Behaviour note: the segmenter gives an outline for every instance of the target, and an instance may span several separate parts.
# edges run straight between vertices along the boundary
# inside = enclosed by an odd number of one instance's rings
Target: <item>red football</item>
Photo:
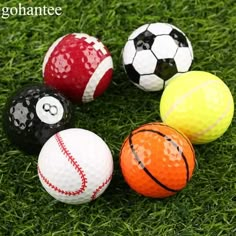
[[[49,48],[45,56],[43,64],[43,74],[44,82],[49,85],[56,88],[74,102],[90,102],[96,97],[102,94],[107,88],[111,81],[113,70],[113,62],[110,53],[106,47],[96,38],[83,33],[71,33],[73,34],[68,34],[56,40]]]

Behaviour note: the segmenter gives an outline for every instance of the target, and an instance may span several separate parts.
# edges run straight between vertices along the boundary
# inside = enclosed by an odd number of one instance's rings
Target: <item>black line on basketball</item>
[[[144,165],[140,159],[139,158],[133,146],[132,139],[132,134],[130,134],[129,139],[129,144],[132,151],[132,154],[133,152],[135,158],[138,163],[149,177],[156,183],[165,189],[172,192],[178,192],[178,190],[175,190],[170,188],[166,186],[153,176],[149,171]]]
[[[194,162],[194,166],[196,163],[195,154],[195,150],[193,148],[192,144],[188,138],[176,129],[172,127],[170,127],[162,123],[159,123],[158,125],[159,125],[163,126],[168,127],[174,130],[178,133],[185,139],[188,144],[189,142],[189,145],[192,151],[194,160],[193,160]],[[191,180],[188,178],[190,178],[189,173],[189,168],[188,163],[185,156],[183,156],[182,156],[184,160],[186,167],[188,176],[187,174],[187,181]],[[157,124],[153,123],[151,124],[156,125],[157,125]],[[182,154],[184,155],[184,153]]]
[[[185,142],[189,143],[189,145],[193,153],[194,162],[194,166],[196,163],[195,154],[195,150],[193,148],[192,144],[189,140],[189,139],[184,136],[186,135],[184,135],[180,132],[177,130],[173,128],[171,129],[173,129],[178,133],[183,136],[183,138],[187,141]],[[188,177],[188,182],[189,180],[189,175]],[[188,164],[186,161],[187,165],[188,165]]]
[[[164,134],[159,131],[151,130],[141,130],[135,133],[146,131],[155,133],[161,136],[171,143],[176,149],[182,157],[184,161],[186,169],[186,184],[189,180],[189,168],[187,160],[184,154],[180,149],[179,145],[175,142],[168,136]]]
[[[186,173],[187,171],[186,178],[186,183],[188,182],[189,178],[189,167],[185,156],[183,152],[181,151],[180,150],[179,146],[170,138],[166,135],[158,131],[146,129],[142,129],[129,135],[129,144],[133,154],[135,158],[138,163],[149,177],[156,183],[165,189],[172,192],[178,192],[179,190],[172,189],[162,183],[156,178],[151,174],[151,173],[145,166],[139,158],[134,148],[132,141],[132,136],[133,136],[138,133],[145,132],[151,132],[159,135],[163,137],[173,145],[182,157],[184,161],[186,168]]]

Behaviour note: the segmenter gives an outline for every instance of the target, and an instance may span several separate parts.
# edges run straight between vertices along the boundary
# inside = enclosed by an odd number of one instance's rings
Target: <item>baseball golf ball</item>
[[[99,136],[92,132],[84,129],[73,128],[61,131],[57,133],[48,140],[43,147],[39,155],[38,162],[38,173],[40,181],[47,192],[53,197],[59,201],[70,204],[82,204],[93,200],[100,196],[107,188],[112,178],[113,168],[113,160],[111,152],[107,145]]]

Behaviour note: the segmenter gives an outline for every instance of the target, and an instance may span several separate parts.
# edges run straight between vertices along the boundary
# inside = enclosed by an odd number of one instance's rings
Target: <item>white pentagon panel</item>
[[[141,50],[143,51],[138,51],[134,59],[133,64],[133,65],[136,70],[140,75],[145,74],[149,74],[154,73],[156,67],[157,61],[157,60],[151,51],[152,50]]]
[[[135,56],[136,51],[135,47],[134,42],[133,40],[129,40],[129,42],[128,40],[123,50],[123,62],[125,65],[130,64],[132,63]]]
[[[161,36],[157,36],[155,39],[151,49],[157,58],[160,59],[173,58],[176,53],[178,47],[174,40],[171,36],[167,35],[163,35]]]
[[[194,57],[192,45],[189,39],[186,37],[188,45],[192,58],[192,61]]]
[[[144,91],[159,91],[163,89],[164,85],[164,81],[156,75],[154,74],[150,75],[142,75],[140,78],[139,84],[146,90]]]
[[[189,48],[184,47],[180,47],[177,52],[174,58],[178,72],[187,72],[189,69],[192,63],[192,58],[191,53]]]
[[[153,23],[149,25],[148,30],[149,31],[155,35],[159,35],[168,34],[166,35],[170,34],[171,30],[172,32],[172,28],[171,25],[164,23]]]
[[[138,35],[144,32],[145,32],[148,27],[149,24],[144,24],[146,25],[143,25],[138,28],[132,32],[128,39],[128,40],[136,38]]]

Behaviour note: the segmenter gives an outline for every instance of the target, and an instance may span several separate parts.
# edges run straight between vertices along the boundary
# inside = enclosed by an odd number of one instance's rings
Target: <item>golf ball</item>
[[[90,102],[103,93],[109,85],[111,81],[113,70],[113,65],[112,58],[109,51],[104,45],[104,44],[94,37],[83,33],[73,33],[61,37],[52,44],[46,53],[43,64],[43,75],[45,83],[56,88],[74,102]]]
[[[27,153],[35,153],[39,152],[44,143],[55,133],[63,129],[70,128],[72,124],[72,105],[63,95],[54,89],[45,85],[37,84],[32,85],[28,85],[16,91],[8,100],[5,106],[3,117],[3,127],[10,141]]]
[[[139,88],[145,91],[158,91],[163,90],[168,83],[177,75],[188,71],[189,70],[193,60],[193,51],[191,43],[183,31],[173,25],[166,23],[157,22],[155,23],[146,24],[141,26],[132,32],[127,41],[122,52],[123,64],[125,70],[131,82]]]
[[[107,188],[112,178],[113,168],[113,160],[111,152],[107,145],[99,136],[92,132],[84,129],[73,128],[61,131],[50,138],[43,147],[39,155],[38,162],[38,173],[40,181],[47,192],[53,197],[59,201],[70,204],[82,204],[93,200],[100,196]]]
[[[120,156],[120,164],[123,176],[130,187],[138,193],[148,197],[159,198],[167,197],[173,195],[185,187],[187,183],[191,178],[195,167],[195,155],[194,150],[189,140],[182,134],[170,127],[161,123],[157,122],[146,124],[132,131],[125,140],[121,149]]]
[[[199,71],[191,71],[177,77],[167,86],[161,98],[160,105],[160,113],[163,122],[183,132],[190,140],[194,144],[201,144],[208,143],[217,139],[225,133],[231,123],[234,112],[234,103],[232,95],[229,89],[223,81],[216,76],[207,72]]]

